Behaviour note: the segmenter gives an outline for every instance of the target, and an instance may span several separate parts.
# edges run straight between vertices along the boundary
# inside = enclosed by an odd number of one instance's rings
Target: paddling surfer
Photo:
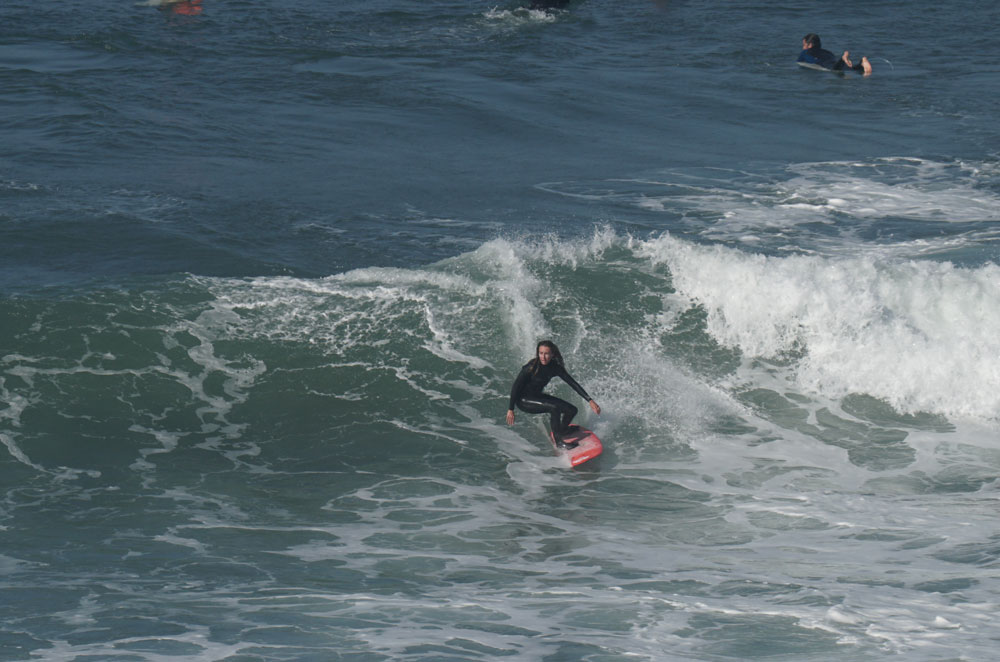
[[[536,0],[530,4],[529,9],[536,10],[561,9],[566,7],[569,3],[570,0]]]
[[[820,36],[810,32],[802,40],[802,49],[797,61],[817,65],[833,71],[853,70],[865,76],[872,75],[872,66],[866,56],[862,57],[860,63],[854,64],[850,58],[849,51],[845,51],[839,59],[830,51],[822,48]]]

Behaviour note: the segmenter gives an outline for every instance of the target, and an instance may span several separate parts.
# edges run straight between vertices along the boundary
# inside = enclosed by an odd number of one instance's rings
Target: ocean
[[[500,0],[206,0],[183,3],[4,0],[0,19],[0,660],[92,661],[353,662],[994,661],[1000,632],[1000,437],[1000,69],[992,57],[1000,7],[982,2],[845,2],[802,5],[686,0],[577,0],[550,12]],[[572,470],[551,451],[543,415],[504,420],[512,380],[542,338],[557,342],[570,372],[603,408],[599,417],[558,380],[548,390],[580,407],[578,420],[603,438],[605,454]],[[819,32],[827,49],[872,61],[871,77],[804,70],[795,63],[804,33]]]

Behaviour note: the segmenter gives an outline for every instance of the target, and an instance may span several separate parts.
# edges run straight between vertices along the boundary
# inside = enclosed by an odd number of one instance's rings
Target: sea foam
[[[721,344],[739,349],[746,357],[794,359],[794,380],[801,388],[834,397],[863,392],[886,401],[902,412],[925,411],[957,416],[988,419],[994,417],[1000,405],[1000,340],[995,332],[1000,320],[1000,268],[991,264],[976,268],[959,268],[948,262],[807,256],[773,257],[722,246],[702,246],[665,235],[637,245],[637,254],[669,267],[677,293],[706,310],[708,332]]]

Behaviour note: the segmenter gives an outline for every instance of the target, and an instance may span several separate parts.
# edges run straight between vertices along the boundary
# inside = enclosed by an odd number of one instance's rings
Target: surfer
[[[186,15],[197,15],[202,13],[202,0],[146,0],[137,4],[137,6],[152,6],[156,7],[162,11],[169,11],[175,14]]]
[[[872,66],[866,56],[862,57],[860,63],[854,64],[850,58],[849,51],[845,51],[839,59],[830,51],[822,48],[820,36],[809,32],[802,40],[802,49],[797,61],[817,65],[833,71],[853,70],[865,76],[872,74]]]
[[[563,9],[569,4],[569,0],[536,0],[530,4],[529,9],[534,10]]]
[[[507,425],[513,425],[515,418],[515,406],[526,413],[535,414],[549,413],[551,428],[557,447],[569,449],[577,446],[577,442],[567,443],[561,438],[568,432],[569,424],[578,411],[575,406],[559,398],[543,393],[543,389],[553,377],[559,377],[582,397],[596,414],[600,414],[601,408],[573,378],[566,371],[561,353],[555,344],[549,340],[543,340],[536,345],[536,357],[523,366],[512,387],[506,419]]]

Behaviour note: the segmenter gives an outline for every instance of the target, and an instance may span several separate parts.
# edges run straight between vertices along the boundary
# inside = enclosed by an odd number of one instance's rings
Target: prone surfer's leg
[[[872,74],[872,66],[867,56],[863,56],[859,64],[854,64],[849,55],[849,51],[844,51],[842,56],[835,69],[846,67],[856,72],[866,76]]]

